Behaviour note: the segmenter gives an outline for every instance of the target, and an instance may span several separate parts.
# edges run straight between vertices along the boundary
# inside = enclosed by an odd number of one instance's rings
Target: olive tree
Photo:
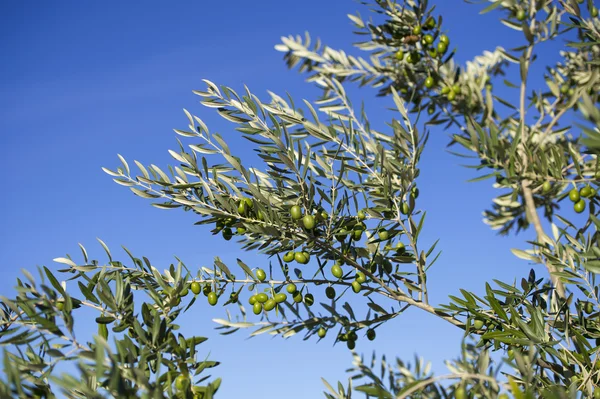
[[[201,118],[186,111],[189,127],[174,131],[186,142],[169,151],[176,163],[168,171],[136,161],[137,172],[120,156],[121,166],[105,170],[118,183],[163,209],[181,208],[232,245],[263,254],[269,267],[252,267],[239,258],[236,265],[226,265],[217,255],[213,267],[191,270],[180,261],[161,271],[147,259],[128,252],[128,261],[115,260],[104,243],[107,261],[90,260],[84,247],[79,261],[69,256],[54,259],[66,267],[54,273],[44,266],[38,280],[25,270],[14,297],[2,297],[1,343],[4,349],[4,378],[0,384],[0,395],[49,398],[60,392],[70,398],[212,398],[221,381],[206,372],[219,363],[199,357],[197,347],[206,338],[180,335],[177,317],[201,299],[206,304],[227,306],[227,312],[214,320],[223,334],[252,328],[252,335],[267,334],[318,340],[329,337],[353,350],[360,339],[374,340],[377,330],[412,306],[465,331],[463,343],[457,343],[458,358],[448,362],[449,374],[434,376],[424,362],[388,361],[356,354],[348,383],[326,384],[326,398],[350,398],[354,391],[378,398],[561,398],[600,397],[598,338],[600,248],[597,187],[600,179],[600,19],[592,0],[490,0],[481,11],[497,13],[504,25],[523,34],[513,50],[498,47],[461,66],[454,61],[455,50],[441,18],[427,0],[373,0],[363,5],[372,13],[368,21],[359,14],[349,16],[362,40],[355,46],[366,54],[361,58],[311,40],[310,35],[284,37],[276,49],[284,53],[286,64],[304,74],[322,93],[316,101],[298,101],[272,93],[262,100],[247,88],[241,93],[207,80],[205,89],[194,91],[205,105],[233,124],[234,140],[247,140],[263,163],[258,167],[245,167],[244,154],[233,154],[224,137],[211,131]],[[439,255],[435,242],[422,242],[421,233],[427,227],[425,210],[419,206],[420,159],[432,125],[450,131],[452,153],[473,159],[478,181],[491,180],[499,193],[484,213],[484,222],[503,235],[534,228],[536,239],[512,251],[516,257],[537,265],[518,282],[482,282],[483,296],[464,290],[449,294],[448,304],[430,304],[427,278]],[[379,96],[387,97],[393,113],[383,132],[375,129],[362,108],[353,105],[345,89],[354,84],[376,89]],[[75,320],[80,308],[94,312],[99,334],[84,341],[75,336]],[[533,65],[540,43],[565,40],[556,65]],[[503,84],[515,89],[516,98],[501,98],[493,87]],[[57,364],[73,362],[77,374],[57,374]],[[528,78],[535,73],[544,75],[545,87],[531,87]],[[502,78],[509,68],[518,68],[518,82]],[[575,127],[566,123],[577,114]]]

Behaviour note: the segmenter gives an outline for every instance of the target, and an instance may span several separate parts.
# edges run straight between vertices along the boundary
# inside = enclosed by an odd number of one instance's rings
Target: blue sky
[[[166,151],[178,147],[172,128],[185,128],[187,122],[182,107],[203,118],[210,128],[225,135],[234,129],[211,110],[201,106],[191,90],[204,88],[201,78],[242,90],[245,83],[255,95],[267,100],[267,89],[283,95],[289,91],[298,103],[301,98],[316,99],[317,91],[294,71],[288,71],[274,47],[282,35],[309,33],[335,48],[348,48],[355,39],[347,13],[368,11],[352,1],[254,2],[234,0],[227,2],[89,2],[71,1],[27,3],[14,1],[0,3],[0,48],[5,60],[0,67],[0,167],[3,172],[4,193],[0,198],[0,294],[9,295],[21,269],[44,265],[58,268],[51,259],[68,254],[79,257],[77,242],[84,244],[93,258],[105,259],[95,237],[100,237],[124,260],[123,244],[139,256],[147,256],[155,265],[167,267],[178,256],[190,267],[210,265],[215,255],[231,263],[237,256],[256,266],[267,260],[208,234],[209,228],[194,226],[190,213],[158,210],[115,183],[100,168],[118,166],[117,152],[129,160],[164,167],[175,163]],[[522,247],[530,232],[511,238],[500,238],[481,221],[481,213],[495,195],[490,182],[467,184],[474,172],[458,166],[463,161],[445,152],[449,133],[434,129],[422,165],[420,206],[429,212],[423,240],[428,244],[439,238],[443,255],[429,275],[432,302],[440,303],[463,287],[482,293],[485,281],[494,278],[509,280],[527,275],[529,265],[511,256],[510,247]],[[201,348],[223,364],[213,372],[224,379],[220,397],[304,398],[319,397],[324,388],[320,376],[332,382],[347,379],[344,370],[351,365],[351,354],[342,344],[332,348],[333,336],[318,344],[295,337],[287,340],[262,336],[248,340],[245,331],[226,337],[218,336],[210,319],[225,316],[224,308],[210,308],[203,303],[193,307],[186,317],[184,331],[212,338]],[[379,329],[376,342],[359,341],[357,349],[369,357],[372,350],[408,360],[416,353],[433,362],[436,370],[443,370],[443,360],[459,355],[460,331],[429,315],[412,310]],[[436,1],[444,18],[444,25],[458,49],[458,61],[464,61],[498,45],[509,47],[521,36],[498,23],[496,14],[478,16],[479,8],[456,0]],[[392,101],[374,99],[374,91],[366,88],[359,93],[366,101],[370,119],[381,127],[390,114],[383,109]],[[230,135],[233,150],[243,151],[243,146]],[[541,84],[539,75],[532,78],[534,84]],[[517,94],[506,90],[508,98]]]

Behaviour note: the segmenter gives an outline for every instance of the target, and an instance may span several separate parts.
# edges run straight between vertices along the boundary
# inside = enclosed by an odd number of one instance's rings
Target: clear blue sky
[[[233,240],[228,243],[210,235],[208,226],[196,227],[190,213],[158,210],[115,183],[100,168],[118,166],[116,154],[165,167],[175,163],[166,151],[178,147],[172,129],[188,125],[182,107],[203,118],[213,130],[226,134],[234,129],[209,109],[202,107],[190,90],[203,88],[202,77],[241,91],[244,83],[257,95],[267,100],[267,89],[284,95],[287,90],[297,99],[314,99],[318,92],[281,61],[282,54],[273,49],[281,35],[309,33],[335,48],[348,48],[355,39],[346,14],[366,10],[353,1],[270,1],[90,2],[86,1],[33,2],[5,1],[0,4],[0,51],[4,60],[0,65],[0,164],[4,193],[0,198],[0,294],[9,295],[21,268],[33,269],[37,264],[59,268],[51,259],[68,254],[79,257],[77,242],[84,244],[93,258],[105,259],[95,237],[100,237],[125,261],[125,253],[119,247],[124,244],[138,256],[146,256],[161,268],[181,257],[189,267],[211,265],[214,255],[230,262],[239,256],[254,266],[267,259],[240,250]],[[527,275],[529,266],[513,257],[508,248],[521,246],[530,233],[514,238],[499,238],[482,221],[481,213],[495,195],[490,182],[467,184],[474,172],[457,166],[463,161],[445,152],[447,133],[434,129],[422,163],[420,206],[429,212],[423,240],[428,244],[441,237],[439,248],[445,252],[429,276],[432,301],[440,304],[462,287],[483,293],[484,281],[496,278],[507,280]],[[344,344],[332,348],[333,336],[318,344],[295,337],[287,340],[262,336],[248,340],[246,331],[222,338],[216,333],[210,319],[225,316],[224,308],[197,304],[187,315],[184,331],[212,338],[200,348],[222,363],[213,373],[224,378],[220,397],[303,398],[321,396],[321,376],[332,382],[343,379],[352,359]],[[372,350],[410,360],[415,352],[433,362],[436,370],[443,370],[443,360],[458,355],[461,332],[426,314],[412,310],[378,330],[378,338],[373,344],[360,339],[357,349],[369,356]],[[478,17],[479,8],[456,0],[438,0],[446,28],[459,51],[460,62],[500,45],[507,47],[520,35],[501,25],[494,14]],[[371,121],[382,126],[389,113],[383,111],[385,101],[373,102],[374,90],[363,89]],[[243,151],[243,146],[232,143],[233,150]]]

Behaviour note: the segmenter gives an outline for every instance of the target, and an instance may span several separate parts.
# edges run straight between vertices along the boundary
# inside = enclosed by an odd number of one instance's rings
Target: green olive
[[[292,206],[290,210],[290,214],[293,220],[298,220],[302,218],[302,211],[300,207],[301,206],[295,205],[293,206]]]
[[[192,292],[194,295],[198,295],[201,291],[201,286],[197,281],[196,283],[195,281],[190,284],[190,288]]]
[[[593,395],[594,399],[600,399],[600,388],[595,388],[593,392]],[[597,11],[596,14],[597,16]]]
[[[245,203],[248,209],[253,209],[254,205],[253,201],[251,199],[246,197],[247,198],[243,198],[243,200]]]
[[[218,298],[215,292],[210,292],[207,297],[208,298],[208,302],[211,306],[215,306],[217,304],[218,300]]]
[[[188,295],[189,293],[189,288],[187,286],[181,291],[180,296],[180,297],[184,297]]]
[[[254,305],[257,301],[257,297],[256,295],[252,295],[249,299],[249,301],[248,301],[250,305]]]
[[[360,292],[362,287],[361,288],[361,283],[360,283],[356,280],[352,282],[352,289],[355,293],[359,293]]]
[[[594,306],[592,302],[586,302],[583,308],[584,312],[587,314],[591,314],[594,310]]]
[[[454,101],[456,97],[456,93],[453,91],[452,91],[448,93],[447,98],[450,101]]]
[[[439,54],[441,55],[445,53],[447,50],[448,45],[447,44],[443,42],[439,42],[437,45],[436,49],[438,53]]]
[[[549,181],[545,181],[542,186],[542,191],[543,193],[547,193],[551,191],[552,187],[551,183]]]
[[[239,214],[241,215],[245,215],[247,211],[247,205],[245,201],[244,200],[240,200],[238,204],[238,209],[237,209]]]
[[[366,219],[366,215],[364,211],[363,210],[359,210],[361,211],[358,211],[357,216],[360,221],[364,220]]]
[[[434,42],[434,37],[432,35],[428,34],[424,36],[424,39],[427,44],[430,45]]]
[[[447,46],[449,43],[449,39],[447,35],[443,34],[439,37],[439,41],[442,43],[445,43]]]
[[[578,192],[577,188],[572,188],[574,189],[570,190],[569,195],[570,200],[575,203],[579,201],[581,196],[580,195],[579,190]]]
[[[396,59],[400,61],[404,59],[404,51],[400,49],[396,52],[395,57]]]
[[[257,302],[253,304],[253,312],[255,315],[259,315],[262,311],[262,304],[259,302]]]
[[[352,235],[352,239],[355,241],[359,241],[362,237],[363,231],[361,230],[353,230]]]
[[[483,328],[484,324],[485,323],[481,320],[477,319],[473,321],[473,328],[476,330],[481,330]]]
[[[331,271],[332,275],[337,278],[339,279],[340,278],[343,276],[343,272],[341,267],[340,266],[336,264],[337,265],[332,266]]]
[[[263,293],[258,293],[260,294],[256,294],[256,301],[260,303],[265,303],[268,299],[268,298],[267,294]]]
[[[280,293],[282,292],[278,293],[274,296],[274,298],[276,303],[282,303],[286,301],[287,299],[287,295],[284,293]]]
[[[99,324],[98,325],[98,335],[105,339],[105,341],[108,337],[108,328],[106,324],[101,323]]]
[[[498,398],[499,399],[510,399],[508,394],[504,393],[503,393],[499,395]]]
[[[293,299],[295,303],[299,303],[302,302],[303,298],[303,297],[300,291],[296,291],[293,295]]]
[[[274,309],[276,305],[276,301],[273,299],[269,299],[264,303],[263,307],[264,306],[265,311],[270,311]]]
[[[586,204],[584,200],[580,200],[574,204],[574,211],[577,213],[582,213],[585,209],[586,208]]]
[[[285,262],[291,262],[295,259],[295,255],[294,251],[289,251],[284,255],[283,260]]]
[[[404,202],[403,202],[401,206],[401,213],[405,215],[407,215],[409,213],[410,209],[408,203]]]
[[[189,377],[183,374],[182,374],[175,378],[175,386],[178,391],[184,391],[187,387],[189,385],[190,381]]]
[[[466,399],[467,397],[466,389],[462,386],[460,386],[456,388],[454,395],[455,399]]]
[[[287,285],[286,289],[288,293],[292,294],[296,292],[297,290],[297,288],[295,284],[293,283],[291,283]]]
[[[203,293],[205,296],[209,296],[208,295],[212,290],[212,288],[210,284],[205,284],[207,285],[204,285],[203,289]]]
[[[443,95],[445,95],[449,93],[451,89],[449,88],[451,87],[445,86],[441,89],[440,93]]]
[[[259,269],[256,270],[256,276],[258,280],[262,282],[263,281],[266,279],[266,274],[264,270],[259,268]]]
[[[517,20],[522,21],[524,21],[525,20],[527,16],[525,11],[523,9],[519,9],[516,14],[516,16]]]
[[[592,7],[590,11],[590,13],[591,17],[596,18],[598,15],[598,8],[594,7]],[[595,392],[594,390],[594,394],[595,396],[597,391],[600,398],[600,390],[596,390]]]
[[[330,299],[334,299],[336,296],[335,288],[331,286],[328,286],[325,291],[326,297]]]
[[[400,254],[404,253],[405,251],[405,247],[404,243],[400,242],[398,242],[396,246],[396,252]]]
[[[434,86],[435,82],[433,78],[434,77],[428,76],[425,80],[424,84],[426,88],[430,89]]]
[[[426,21],[424,25],[424,28],[428,29],[432,29],[436,26],[436,22],[434,18],[433,17],[429,17]]]
[[[592,192],[590,186],[583,186],[585,187],[581,188],[579,192],[581,197],[588,198],[589,198]]]
[[[304,296],[304,303],[308,306],[312,306],[314,303],[314,297],[312,294],[308,293]]]
[[[305,215],[302,220],[303,224],[305,229],[310,230],[312,230],[315,226],[315,220],[313,216],[311,215]]]
[[[421,26],[418,25],[413,28],[412,32],[414,35],[418,35],[420,34],[422,30]]]
[[[238,228],[237,226],[236,232],[238,235],[242,235],[246,233],[247,229],[245,227],[241,226],[239,226]]]
[[[428,114],[429,115],[433,115],[435,112],[435,105],[431,104],[433,105],[429,106],[427,110]]]
[[[324,338],[326,335],[326,329],[322,327],[320,327],[318,331],[318,333],[317,333],[319,338]]]
[[[382,241],[388,240],[389,238],[389,232],[386,230],[383,229],[378,232],[378,238]]]
[[[366,276],[363,272],[359,271],[358,271],[356,275],[356,281],[360,283],[361,284],[365,282],[366,282]]]

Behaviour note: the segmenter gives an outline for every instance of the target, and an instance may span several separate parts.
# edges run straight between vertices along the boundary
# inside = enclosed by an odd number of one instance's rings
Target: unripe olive
[[[412,33],[415,35],[419,35],[421,32],[421,26],[418,25],[414,27]]]
[[[254,305],[257,301],[257,297],[256,295],[252,295],[249,299],[249,301],[248,301],[250,305]]]
[[[516,14],[516,16],[517,20],[522,21],[524,21],[525,20],[527,16],[525,11],[523,9],[519,9]]]
[[[361,211],[358,211],[357,216],[360,221],[365,220],[366,216],[365,212],[363,210],[359,210]]]
[[[368,339],[371,341],[373,341],[376,337],[376,333],[374,329],[368,329],[366,334]]]
[[[301,206],[295,205],[291,207],[290,212],[292,219],[297,220],[301,219],[302,217],[302,211],[300,207]]]
[[[318,334],[317,332],[319,338],[324,338],[326,336],[326,332],[325,328],[321,327],[320,329],[319,327]]]
[[[365,282],[366,282],[366,277],[364,273],[360,271],[358,271],[356,275],[356,281],[360,283],[361,284]]]
[[[259,268],[259,269],[256,270],[256,276],[258,280],[262,282],[263,281],[266,279],[266,274],[264,270]]]
[[[456,97],[456,93],[454,91],[450,91],[447,96],[447,99],[450,101],[454,101]]]
[[[580,194],[577,188],[572,188],[574,189],[570,190],[569,195],[570,200],[575,203],[579,201],[580,199]]]
[[[456,399],[466,399],[467,397],[466,389],[462,386],[460,386],[456,388],[454,395]]]
[[[433,43],[434,41],[434,39],[432,35],[428,34],[424,36],[424,41],[429,45]]]
[[[577,213],[581,213],[585,210],[586,206],[586,204],[584,200],[580,200],[574,204],[574,211]]]
[[[108,337],[108,328],[106,324],[99,323],[98,326],[98,335],[105,339],[105,341]]]
[[[552,187],[551,183],[549,181],[545,181],[542,186],[542,191],[543,193],[547,193],[551,191]]]
[[[297,291],[293,294],[293,299],[295,303],[299,303],[302,302],[303,298],[301,292]]]
[[[389,239],[389,232],[387,230],[383,230],[383,229],[378,232],[378,236],[380,240],[384,241]]]
[[[349,350],[351,350],[355,349],[355,341],[353,340],[348,340],[347,342],[347,346]]]
[[[580,196],[585,198],[589,198],[592,192],[590,186],[584,186],[584,187],[580,189]]]
[[[245,201],[243,200],[241,200],[238,205],[238,209],[237,209],[239,214],[241,215],[245,215],[247,211],[247,205]]]
[[[447,35],[443,34],[439,37],[439,41],[442,43],[445,43],[447,46],[449,43],[449,39]]]
[[[253,312],[255,315],[259,315],[262,311],[262,304],[259,302],[255,302],[253,305]]]
[[[256,294],[256,301],[260,303],[264,303],[268,300],[268,296],[264,293],[258,293],[260,294]]]
[[[201,285],[197,282],[193,282],[190,284],[190,288],[192,292],[194,295],[198,295],[200,293],[201,289]]]
[[[312,230],[315,226],[315,220],[313,216],[311,215],[305,215],[302,220],[303,222],[304,228],[308,230]]]
[[[227,241],[231,240],[231,239],[233,236],[232,230],[229,228],[225,228],[224,230],[223,228],[222,234],[223,238]]]
[[[215,306],[217,304],[218,300],[218,298],[215,292],[210,292],[208,295],[208,302],[211,306]]]
[[[189,377],[183,374],[180,374],[175,380],[175,386],[178,391],[182,391],[186,389],[190,382]]]
[[[403,202],[401,206],[401,213],[405,215],[407,215],[409,213],[410,209],[408,203],[404,202]]]
[[[403,60],[404,56],[404,51],[400,49],[396,52],[395,57],[398,60]]]
[[[238,235],[242,235],[246,233],[247,229],[245,227],[241,226],[239,226],[238,228],[237,226],[236,232]]]
[[[594,306],[592,302],[586,302],[583,308],[584,312],[587,314],[591,314],[594,310]]]
[[[331,271],[332,275],[337,278],[339,279],[340,278],[343,276],[343,272],[341,267],[340,266],[336,264],[337,265],[332,266]]]
[[[282,292],[278,293],[274,296],[274,298],[276,303],[282,303],[286,301],[287,299],[287,295],[284,293],[280,293]]]
[[[287,285],[286,289],[288,293],[292,294],[296,292],[297,290],[297,288],[295,284],[293,283],[291,283]]]
[[[290,262],[294,260],[295,259],[295,255],[294,251],[290,251],[286,253],[283,258],[284,262]]]
[[[483,328],[484,324],[485,323],[481,320],[477,319],[473,321],[473,326],[475,330],[481,330]]]
[[[304,303],[308,306],[312,306],[314,303],[314,297],[312,294],[308,293],[304,296]]]
[[[263,307],[264,306],[265,311],[270,311],[274,309],[276,305],[276,301],[273,299],[269,299],[264,303]]]
[[[438,54],[442,55],[443,54],[447,51],[447,44],[442,42],[439,42],[437,45],[436,49],[438,53]]]
[[[352,282],[352,289],[355,293],[359,293],[361,289],[362,288],[360,283],[356,280]]]

